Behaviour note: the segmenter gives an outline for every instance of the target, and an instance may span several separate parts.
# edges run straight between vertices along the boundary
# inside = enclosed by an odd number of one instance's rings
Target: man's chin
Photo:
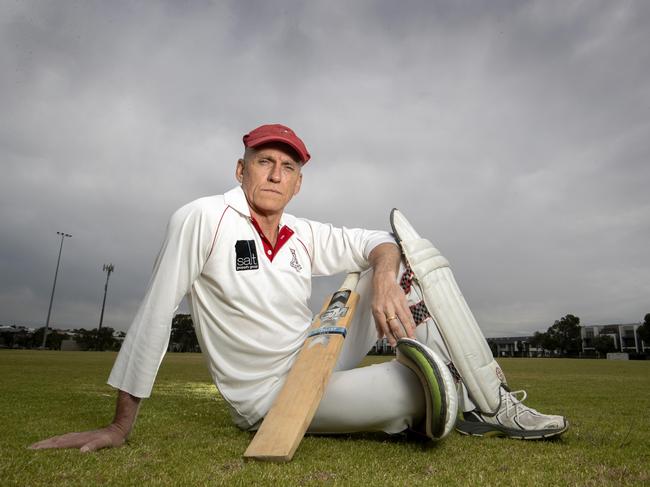
[[[277,198],[277,199],[261,201],[257,206],[259,211],[265,214],[272,214],[281,213],[284,209],[286,205],[285,201],[281,198]]]

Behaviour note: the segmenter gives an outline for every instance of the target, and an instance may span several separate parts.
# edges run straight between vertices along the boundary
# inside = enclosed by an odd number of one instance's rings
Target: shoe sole
[[[539,440],[546,439],[558,436],[562,434],[568,430],[569,424],[565,421],[564,427],[560,429],[555,429],[528,431],[516,430],[497,425],[463,420],[459,419],[456,425],[456,431],[464,435],[482,437],[505,437],[514,439],[529,440]]]

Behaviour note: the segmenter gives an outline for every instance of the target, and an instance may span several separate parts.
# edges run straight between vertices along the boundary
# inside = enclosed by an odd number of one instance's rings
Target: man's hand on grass
[[[75,432],[52,437],[32,444],[28,448],[33,450],[56,448],[78,448],[82,452],[90,452],[105,448],[123,446],[135,422],[141,399],[124,391],[118,391],[115,417],[112,423],[107,427],[95,430],[82,432]]]
[[[30,449],[70,448],[78,448],[82,452],[90,452],[109,447],[118,447],[124,444],[126,437],[125,433],[117,426],[112,424],[107,427],[96,430],[81,432],[75,432],[52,437],[33,444],[28,447]]]

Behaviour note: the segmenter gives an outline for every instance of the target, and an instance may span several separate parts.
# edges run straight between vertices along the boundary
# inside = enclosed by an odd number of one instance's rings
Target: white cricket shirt
[[[266,248],[251,218],[248,205],[241,187],[236,187],[225,194],[197,199],[172,214],[161,250],[156,260],[147,292],[128,332],[107,383],[138,397],[149,397],[160,364],[168,346],[173,316],[183,297],[187,295],[199,342],[215,384],[231,408],[233,419],[238,426],[246,428],[254,424],[267,413],[304,340],[312,318],[308,305],[312,275],[330,275],[345,271],[358,271],[368,268],[368,255],[378,244],[395,241],[388,232],[340,228],[284,214],[275,250]]]

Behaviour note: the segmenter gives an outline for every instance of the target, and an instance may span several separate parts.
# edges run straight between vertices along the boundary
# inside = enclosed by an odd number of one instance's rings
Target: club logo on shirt
[[[290,266],[294,268],[296,271],[300,272],[302,268],[302,267],[298,261],[297,257],[296,252],[294,249],[290,249],[291,255],[292,253],[292,258],[290,262]]]
[[[259,268],[258,258],[256,250],[255,240],[238,240],[235,246],[236,254],[236,258],[235,262],[236,266],[236,271],[254,270]]]

